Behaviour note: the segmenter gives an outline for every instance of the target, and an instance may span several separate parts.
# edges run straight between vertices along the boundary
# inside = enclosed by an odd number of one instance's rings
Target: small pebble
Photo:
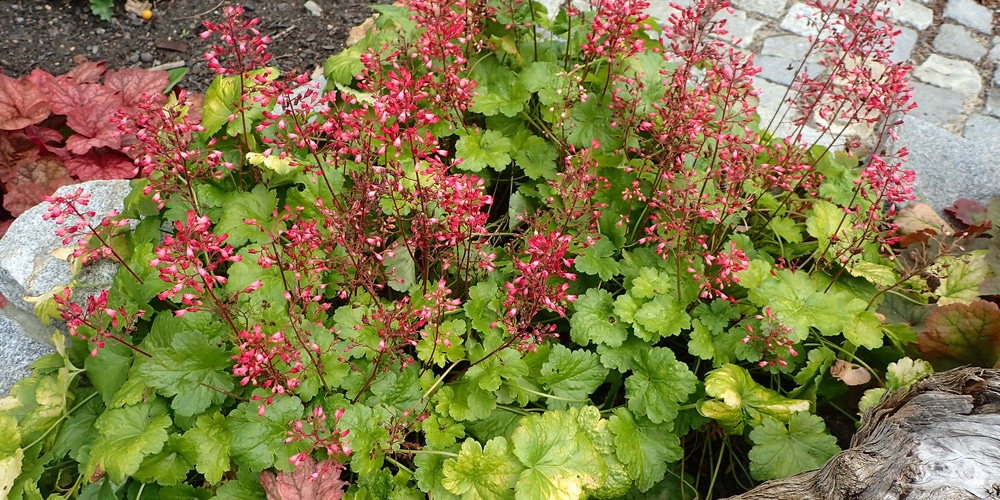
[[[149,62],[153,60],[153,55],[147,52],[142,52],[139,57],[142,62]]]
[[[322,14],[322,8],[312,0],[308,0],[303,6],[310,14],[316,17],[320,17]]]
[[[96,29],[95,30],[95,34],[100,35],[102,35],[107,31],[103,28],[98,28]]]
[[[140,52],[136,51],[129,56],[128,61],[131,63],[135,63],[139,61],[140,57]]]
[[[22,17],[16,17],[15,20],[15,22],[19,24],[24,22],[26,20]]]

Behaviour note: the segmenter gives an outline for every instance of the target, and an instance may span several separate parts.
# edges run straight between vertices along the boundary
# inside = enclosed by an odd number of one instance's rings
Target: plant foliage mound
[[[854,420],[858,401],[847,385],[899,387],[929,368],[911,360],[917,336],[905,325],[890,325],[877,308],[913,283],[897,270],[892,208],[911,197],[903,150],[888,156],[883,143],[910,105],[906,66],[887,61],[893,31],[878,4],[818,4],[825,20],[814,48],[826,58],[825,74],[800,76],[794,90],[799,125],[820,120],[828,143],[859,122],[873,129],[872,156],[832,150],[763,132],[751,80],[758,70],[750,57],[731,48],[723,23],[710,20],[727,4],[712,0],[678,11],[661,26],[646,18],[643,0],[603,0],[592,10],[562,9],[553,16],[532,0],[411,0],[401,6],[380,6],[376,30],[326,64],[327,89],[269,67],[265,37],[234,7],[203,35],[221,40],[205,59],[219,74],[197,110],[182,91],[163,103],[143,103],[120,125],[141,173],[119,221],[93,221],[80,208],[86,193],[52,199],[51,212],[80,259],[113,258],[122,265],[108,291],[96,294],[70,286],[38,310],[59,310],[74,339],[68,348],[43,359],[0,405],[0,490],[15,498],[335,498],[534,499],[704,497],[819,466],[839,449],[825,422]]]

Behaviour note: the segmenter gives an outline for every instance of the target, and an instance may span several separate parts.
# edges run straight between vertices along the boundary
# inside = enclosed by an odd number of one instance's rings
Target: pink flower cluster
[[[770,307],[764,310],[764,315],[755,315],[754,319],[760,321],[760,332],[756,331],[750,324],[744,325],[749,334],[742,339],[742,343],[750,345],[760,352],[763,359],[757,363],[760,367],[773,366],[787,367],[786,356],[796,357],[798,353],[793,347],[795,342],[786,337],[793,331],[779,321],[774,315]]]
[[[241,19],[244,9],[241,5],[224,7],[225,20],[221,23],[215,24],[204,20],[204,24],[207,29],[200,35],[202,39],[207,39],[214,34],[218,35],[221,43],[212,45],[212,50],[205,53],[204,57],[210,69],[221,75],[238,75],[243,74],[250,69],[261,68],[266,66],[271,57],[267,50],[267,45],[270,41],[269,36],[261,36],[259,30],[253,27],[260,23],[260,19]]]
[[[137,319],[144,317],[146,311],[140,310],[133,313],[127,312],[124,307],[114,308],[108,308],[108,291],[104,290],[96,297],[92,295],[87,296],[85,309],[71,300],[72,293],[70,287],[65,287],[62,292],[53,295],[53,300],[59,305],[61,318],[64,320],[71,335],[93,344],[91,356],[97,356],[99,350],[105,347],[105,339],[113,339],[141,354],[149,357],[149,355],[126,341],[124,337],[135,329]]]
[[[174,221],[174,235],[165,235],[161,245],[155,249],[156,258],[150,260],[150,266],[159,268],[159,278],[172,286],[158,295],[161,300],[171,299],[180,294],[182,303],[185,307],[174,311],[177,316],[200,310],[204,305],[203,298],[213,295],[212,288],[226,283],[226,278],[216,270],[227,263],[238,262],[242,260],[241,256],[235,254],[232,246],[224,244],[228,235],[214,235],[210,230],[213,222],[206,216],[199,216],[193,211],[188,211],[186,221]]]
[[[567,293],[570,286],[569,282],[576,279],[575,275],[567,270],[573,267],[574,259],[565,256],[572,240],[572,236],[551,232],[536,232],[527,239],[527,247],[524,252],[524,258],[517,260],[514,264],[518,274],[513,280],[505,283],[506,295],[503,305],[507,312],[502,321],[508,332],[513,338],[520,349],[532,350],[547,337],[554,336],[554,325],[539,325],[536,320],[536,315],[543,310],[552,311],[561,317],[565,317],[565,306],[570,302],[575,301],[576,297]]]

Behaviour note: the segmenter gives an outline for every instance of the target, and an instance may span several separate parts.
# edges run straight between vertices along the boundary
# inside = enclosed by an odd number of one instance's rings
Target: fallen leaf
[[[74,249],[70,247],[60,247],[51,251],[50,255],[54,258],[65,261],[69,261],[73,255]]]
[[[311,457],[307,457],[303,462],[299,463],[291,473],[265,471],[261,473],[260,479],[268,500],[297,500],[301,499],[322,500],[340,500],[344,495],[344,487],[349,484],[339,478],[344,466],[332,460],[316,463]]]
[[[141,17],[143,13],[143,11],[152,9],[152,5],[151,2],[143,0],[127,0],[124,7],[127,12],[133,13]]]
[[[375,15],[366,19],[362,24],[352,27],[349,32],[345,45],[345,46],[349,47],[364,39],[367,34],[370,30],[374,33],[378,31],[375,25]]]
[[[835,378],[839,379],[849,386],[856,386],[868,383],[871,379],[871,374],[865,369],[857,364],[848,362],[844,360],[837,359],[830,369],[831,375]]]

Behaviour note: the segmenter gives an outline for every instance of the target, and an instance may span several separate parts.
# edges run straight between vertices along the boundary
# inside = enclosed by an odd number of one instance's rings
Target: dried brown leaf
[[[856,386],[868,383],[871,379],[871,374],[865,369],[857,364],[848,362],[837,358],[835,363],[831,366],[830,371],[832,376],[840,380],[849,386]]]

